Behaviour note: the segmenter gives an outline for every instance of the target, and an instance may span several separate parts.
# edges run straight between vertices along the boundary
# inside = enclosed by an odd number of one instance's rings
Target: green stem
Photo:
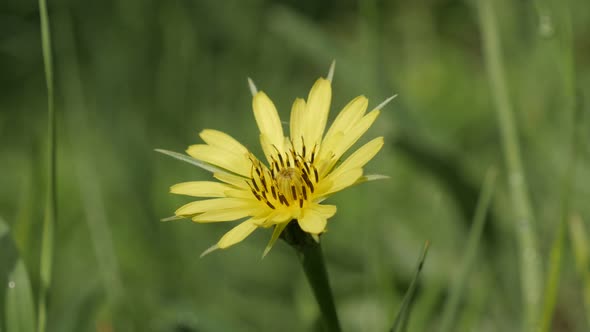
[[[320,243],[315,241],[309,234],[301,230],[297,223],[293,221],[287,227],[281,236],[285,241],[295,249],[308,281],[311,287],[323,317],[324,326],[327,332],[337,332],[341,331],[339,322],[324,261]]]
[[[51,282],[51,274],[53,255],[53,249],[54,231],[56,216],[56,196],[55,192],[56,166],[56,153],[55,148],[56,146],[55,119],[53,85],[53,76],[49,19],[45,0],[39,0],[39,4],[41,28],[42,51],[44,64],[47,93],[48,121],[48,134],[47,147],[48,161],[47,168],[48,174],[46,191],[46,204],[43,225],[41,250],[40,273],[40,287],[38,319],[38,332],[44,332],[46,328],[47,304],[47,295]]]
[[[502,53],[494,9],[494,2],[490,0],[478,0],[477,5],[485,59],[491,87],[492,97],[496,107],[508,175],[510,197],[513,205],[516,231],[520,249],[521,282],[524,301],[525,319],[525,331],[533,331],[540,308],[541,298],[541,278],[542,272],[537,245],[537,241],[533,225],[533,216],[527,191],[527,187],[522,165],[516,124],[514,119],[514,115],[508,92],[502,59]]]

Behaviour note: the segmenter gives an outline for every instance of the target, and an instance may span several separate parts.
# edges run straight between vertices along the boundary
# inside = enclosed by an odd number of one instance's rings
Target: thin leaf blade
[[[400,308],[396,316],[393,326],[389,332],[398,332],[402,331],[408,320],[411,310],[411,304],[417,287],[418,279],[423,267],[430,244],[427,240],[424,246],[422,253],[418,261],[417,267],[412,280],[408,289],[405,294]]]
[[[8,279],[5,305],[6,303],[6,332],[34,332],[36,327],[36,318],[32,291],[30,281],[24,262],[20,258],[13,270],[9,275]]]

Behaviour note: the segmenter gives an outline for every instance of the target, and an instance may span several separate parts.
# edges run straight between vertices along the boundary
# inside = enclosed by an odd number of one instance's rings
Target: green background
[[[264,260],[259,259],[271,233],[262,229],[237,246],[200,259],[198,255],[234,225],[229,223],[201,225],[189,221],[159,222],[191,198],[168,194],[169,186],[178,182],[211,179],[209,173],[152,151],[155,147],[182,152],[189,145],[200,142],[199,131],[208,127],[229,133],[261,156],[246,78],[251,77],[273,100],[286,122],[294,97],[305,97],[316,78],[326,75],[331,61],[336,60],[331,118],[351,99],[363,93],[373,107],[394,93],[399,96],[387,106],[363,140],[384,135],[385,147],[367,167],[367,172],[389,175],[390,179],[351,188],[329,199],[339,207],[322,242],[341,320],[346,331],[384,331],[391,326],[425,240],[432,242],[410,320],[409,331],[437,331],[450,285],[457,276],[481,185],[488,168],[498,169],[497,188],[460,308],[454,331],[519,331],[523,314],[515,220],[508,191],[500,134],[485,64],[478,16],[474,1],[437,0],[421,1],[187,1],[114,0],[96,1],[48,1],[53,46],[57,124],[57,189],[58,211],[48,331],[301,331],[318,329],[318,310],[293,251],[280,242]],[[549,1],[494,1],[502,45],[508,88],[515,114],[543,269],[547,271],[550,248],[563,213],[561,209],[575,123],[579,128],[578,160],[567,213],[580,215],[590,230],[590,122],[587,117],[590,76],[590,4],[585,0]],[[47,100],[41,48],[38,6],[35,1],[3,0],[0,9],[0,215],[11,227],[14,242],[25,262],[36,297],[38,293],[40,249],[46,178]],[[565,239],[561,284],[551,331],[587,331],[580,276],[576,271],[569,237]],[[0,304],[0,324],[5,315],[5,304]],[[0,255],[4,269],[10,260]]]

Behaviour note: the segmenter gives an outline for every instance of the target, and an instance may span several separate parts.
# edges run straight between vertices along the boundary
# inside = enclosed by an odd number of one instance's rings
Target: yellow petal
[[[189,203],[181,207],[175,211],[175,214],[179,216],[188,216],[201,213],[208,211],[224,209],[237,208],[244,208],[255,207],[259,205],[257,200],[244,199],[238,198],[216,198],[214,199],[202,200]]]
[[[198,197],[226,197],[225,192],[234,188],[222,183],[210,181],[192,181],[190,182],[186,182],[173,185],[170,189],[171,193],[191,196]]]
[[[326,126],[331,100],[331,94],[332,94],[330,81],[321,78],[316,81],[309,94],[304,115],[305,120],[302,128],[306,145],[312,148],[321,142],[321,138],[324,132]]]
[[[243,155],[248,153],[248,149],[232,137],[224,132],[219,131],[210,129],[206,129],[200,133],[200,137],[209,145],[214,146],[233,153]]]
[[[337,209],[338,208],[334,205],[327,205],[315,204],[310,208],[312,209],[318,213],[323,217],[327,219],[331,218],[336,213]]]
[[[260,135],[260,143],[264,153],[270,165],[272,162],[272,156],[275,156],[277,153],[277,151],[283,151],[277,147],[269,138],[268,136],[262,133]]]
[[[306,105],[305,100],[297,98],[293,104],[291,112],[290,123],[290,136],[294,146],[295,151],[302,151],[302,142],[304,121],[304,117]]]
[[[249,186],[247,184],[247,179],[243,177],[227,173],[214,173],[214,177],[219,180],[226,183],[234,186],[238,188],[247,189],[249,190]]]
[[[253,107],[255,118],[261,134],[265,134],[271,144],[275,145],[279,151],[283,152],[283,146],[282,146],[284,138],[282,127],[278,113],[274,104],[264,92],[258,92],[253,98]]]
[[[276,224],[283,223],[287,221],[289,221],[294,218],[293,217],[290,209],[277,209],[272,212],[267,218],[266,223]]]
[[[251,190],[233,189],[229,189],[224,192],[225,197],[229,197],[242,198],[252,199],[255,198]]]
[[[367,131],[374,122],[378,116],[380,111],[378,110],[374,110],[367,114],[350,129],[346,133],[340,132],[336,133],[338,139],[334,139],[328,142],[321,147],[326,151],[324,157],[331,156],[330,161],[323,165],[321,165],[320,173],[323,175],[330,171],[343,154]]]
[[[250,176],[251,162],[248,157],[248,153],[233,153],[215,146],[203,144],[197,144],[189,147],[186,152],[194,158],[225,169],[234,173],[244,176]]]
[[[312,209],[306,209],[303,214],[298,220],[298,223],[302,230],[308,233],[315,234],[319,234],[324,232],[327,223],[327,219],[323,217],[320,213]]]
[[[343,172],[336,177],[329,176],[326,180],[321,182],[315,194],[318,197],[326,196],[343,189],[352,185],[362,176],[363,172],[361,168],[357,168],[353,169],[350,169],[345,172]]]
[[[242,241],[255,230],[258,226],[254,224],[251,220],[246,220],[233,228],[229,231],[218,241],[217,246],[221,249],[227,248],[233,245]]]
[[[237,220],[245,217],[252,216],[259,213],[258,210],[262,210],[266,207],[260,204],[260,207],[256,207],[246,208],[243,207],[214,210],[209,211],[196,215],[191,219],[195,222],[205,223],[212,222],[220,222]]]
[[[324,144],[329,144],[332,140],[334,135],[339,132],[346,133],[360,120],[365,113],[368,106],[368,99],[363,96],[358,96],[348,103],[337,116],[332,124],[328,130],[323,140]]]
[[[347,139],[342,141],[335,144],[333,150],[337,159],[341,156],[369,129],[381,112],[378,110],[374,110],[369,113],[360,120],[357,125],[353,126],[346,134]]]
[[[361,168],[377,154],[380,150],[384,144],[383,137],[377,137],[364,145],[358,149],[352,154],[339,166],[335,170],[328,175],[332,178],[337,178],[342,174],[352,169]]]

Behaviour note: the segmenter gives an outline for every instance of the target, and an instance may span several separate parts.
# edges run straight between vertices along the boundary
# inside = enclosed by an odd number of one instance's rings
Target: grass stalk
[[[0,248],[3,248],[0,252],[0,280],[6,281],[6,288],[0,290],[0,308],[4,310],[0,314],[0,316],[5,322],[0,321],[0,331],[2,331],[2,326],[6,327],[6,332],[32,332],[36,331],[35,305],[33,298],[33,294],[29,276],[24,261],[17,248],[14,239],[14,234],[6,222],[0,216]]]
[[[550,330],[554,310],[556,306],[562,262],[562,256],[564,251],[567,225],[571,217],[571,198],[575,181],[576,173],[576,168],[579,152],[579,144],[582,140],[583,126],[582,111],[581,107],[575,107],[570,126],[574,128],[571,130],[570,147],[570,154],[564,171],[563,180],[563,187],[561,197],[561,213],[556,235],[551,248],[549,260],[548,275],[547,281],[545,286],[543,307],[539,327],[539,332],[545,332]]]
[[[447,332],[452,331],[453,324],[459,304],[469,276],[473,268],[477,255],[479,245],[483,231],[489,206],[492,200],[495,187],[496,175],[495,169],[491,168],[486,175],[478,201],[471,228],[468,237],[467,242],[461,264],[457,273],[457,277],[453,283],[450,290],[449,296],[444,306],[440,328],[440,332]]]
[[[56,178],[56,120],[54,107],[53,76],[51,49],[51,38],[46,0],[39,0],[39,4],[41,31],[42,52],[44,65],[47,93],[48,124],[47,151],[47,172],[46,203],[43,223],[40,264],[40,282],[38,316],[38,331],[43,332],[46,330],[47,317],[47,297],[51,282],[53,253],[54,231],[57,213],[56,204],[56,190],[55,186]]]
[[[495,104],[508,176],[508,182],[509,192],[513,207],[513,215],[516,220],[515,224],[519,249],[521,287],[523,294],[524,320],[524,331],[535,331],[535,325],[540,308],[541,281],[542,270],[538,251],[532,211],[527,191],[527,186],[522,164],[515,117],[510,100],[507,87],[502,56],[502,51],[498,33],[497,20],[494,10],[494,2],[487,0],[477,0],[477,7],[485,60],[491,88],[492,97]]]
[[[569,219],[569,224],[570,236],[575,259],[576,267],[581,279],[582,285],[582,294],[584,302],[586,321],[590,330],[590,247],[589,243],[590,239],[584,225],[583,221],[579,215],[575,215]]]
[[[92,132],[88,120],[89,106],[84,92],[79,59],[76,52],[77,46],[75,42],[71,13],[53,17],[58,24],[60,38],[69,45],[69,52],[63,51],[63,56],[68,62],[67,69],[62,72],[61,81],[64,85],[60,87],[64,92],[63,107],[64,121],[67,128],[64,141],[71,142],[74,153],[74,163],[81,200],[91,240],[106,293],[110,304],[114,305],[120,297],[123,291],[119,265],[114,246],[113,233],[108,221],[108,215],[98,172],[95,166],[85,153],[87,146],[91,145],[85,133]]]

